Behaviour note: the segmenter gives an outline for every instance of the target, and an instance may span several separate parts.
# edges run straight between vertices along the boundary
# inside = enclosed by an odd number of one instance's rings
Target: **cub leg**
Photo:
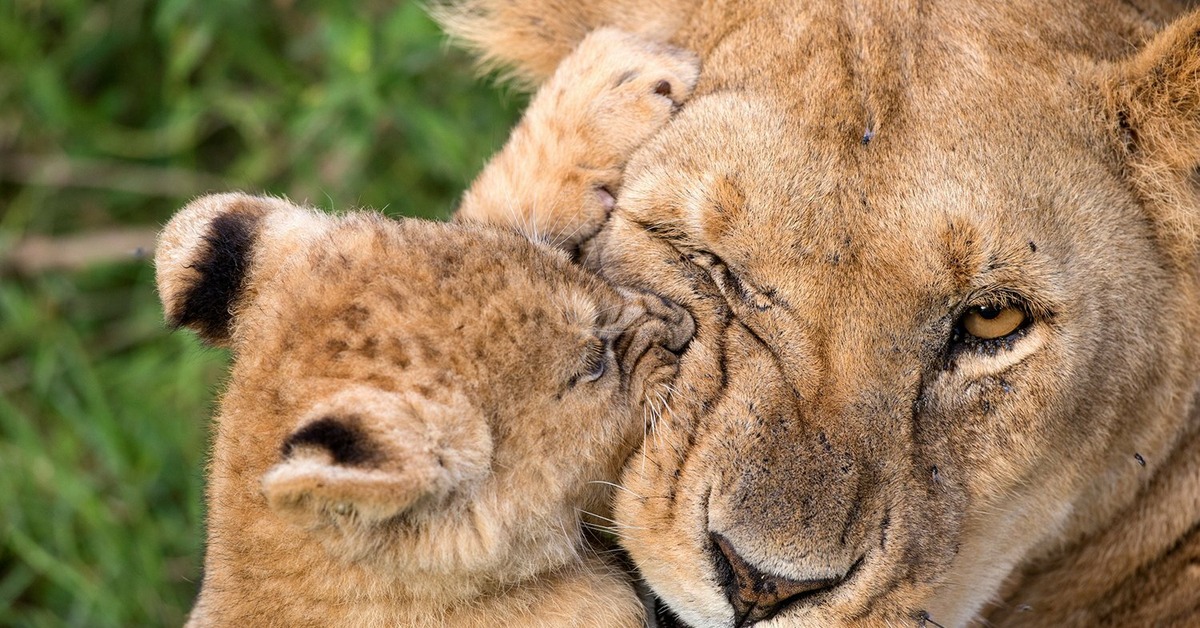
[[[465,195],[455,219],[506,225],[521,230],[529,237],[572,251],[598,231],[614,204],[626,162],[633,152],[666,124],[680,105],[691,95],[699,73],[699,59],[690,52],[610,28],[602,28],[588,35],[537,93],[503,149],[493,157]]]

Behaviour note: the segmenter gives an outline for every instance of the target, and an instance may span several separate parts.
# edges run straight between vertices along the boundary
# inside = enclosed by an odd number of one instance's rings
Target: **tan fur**
[[[452,38],[476,51],[485,70],[500,70],[504,77],[527,87],[537,86],[548,78],[579,42],[596,29],[614,27],[652,41],[665,41],[683,24],[689,9],[672,0],[619,0],[604,2],[576,2],[553,0],[537,3],[502,0],[472,0],[468,2],[453,0],[434,0],[430,5],[431,12],[443,25]]]
[[[619,190],[624,166],[632,152],[665,125],[679,105],[692,93],[700,67],[694,54],[609,28],[593,31],[558,68],[550,80],[537,92],[522,120],[505,145],[468,189],[454,219],[518,227],[529,238],[574,251],[581,243],[593,237],[611,209],[612,196]]]
[[[682,620],[694,626],[729,626],[759,616],[763,626],[1164,625],[1200,624],[1200,410],[1200,277],[1197,181],[1200,147],[1199,18],[1174,2],[719,0],[651,4],[670,21],[673,41],[700,54],[704,68],[692,100],[627,165],[618,206],[583,258],[615,281],[662,293],[693,311],[699,332],[681,364],[673,405],[626,468],[614,517],[626,528],[622,540],[649,585]],[[464,14],[481,15],[469,33],[489,60],[514,64],[519,75],[539,76],[586,27],[603,25],[628,7],[624,2],[529,0],[494,4],[484,0],[457,3]],[[768,614],[734,613],[730,577],[757,572],[766,584],[845,579],[809,595],[797,595]],[[953,340],[968,307],[1019,304],[1033,322],[1006,342],[982,345]],[[723,542],[751,567],[725,571],[718,556]],[[510,15],[538,16],[544,31],[532,38]]]
[[[580,523],[582,513],[607,513],[607,486],[642,435],[642,417],[665,395],[688,331],[686,315],[654,297],[616,290],[574,267],[565,256],[498,229],[407,221],[398,223],[366,212],[333,218],[272,199],[222,195],[202,198],[186,208],[167,225],[159,255],[160,288],[167,312],[178,312],[196,284],[182,279],[222,236],[213,226],[215,216],[238,216],[253,224],[255,241],[226,342],[236,357],[219,415],[209,480],[208,544],[204,585],[190,625],[327,625],[574,626],[583,622],[626,627],[640,624],[641,607],[616,563],[585,550]],[[593,382],[583,379],[595,358],[605,360],[607,371]]]
[[[588,37],[532,105],[513,141],[490,165],[460,210],[463,225],[391,220],[367,212],[330,217],[281,200],[230,194],[199,198],[174,217],[161,234],[155,262],[159,290],[168,319],[234,351],[234,364],[218,415],[207,489],[208,533],[204,580],[190,626],[640,626],[645,614],[625,572],[608,550],[599,553],[584,540],[583,526],[609,526],[612,482],[644,434],[644,420],[660,410],[694,327],[687,313],[660,297],[614,287],[579,268],[562,251],[500,227],[530,226],[510,204],[574,217],[535,230],[567,248],[581,227],[606,215],[596,187],[617,185],[628,154],[666,121],[694,84],[697,61],[685,53],[610,29]],[[535,158],[540,168],[532,170],[508,162]],[[600,159],[594,174],[579,159]],[[579,132],[555,133],[556,123]]]

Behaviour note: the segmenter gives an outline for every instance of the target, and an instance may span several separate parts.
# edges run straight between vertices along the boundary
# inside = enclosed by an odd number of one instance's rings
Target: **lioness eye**
[[[1026,315],[1020,309],[1013,307],[987,306],[980,306],[969,309],[962,319],[962,328],[970,335],[983,340],[997,339],[1011,334],[1019,329],[1026,320]]]

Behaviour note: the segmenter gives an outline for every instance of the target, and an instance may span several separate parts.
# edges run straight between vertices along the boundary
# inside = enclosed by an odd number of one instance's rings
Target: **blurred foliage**
[[[524,100],[518,95],[499,94],[476,79],[468,58],[446,47],[442,36],[416,2],[275,0],[0,0],[0,473],[0,625],[82,626],[179,625],[189,608],[200,577],[202,467],[207,446],[207,419],[226,364],[225,353],[201,348],[191,335],[164,330],[149,263],[133,259],[90,267],[18,275],[3,267],[4,254],[24,238],[160,225],[192,196],[209,191],[233,189],[280,194],[328,209],[370,205],[398,215],[448,216],[457,196],[501,142]]]

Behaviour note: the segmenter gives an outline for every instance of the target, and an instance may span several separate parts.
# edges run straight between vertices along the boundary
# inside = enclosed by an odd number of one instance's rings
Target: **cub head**
[[[617,289],[572,265],[566,255],[497,229],[409,220],[394,221],[369,212],[333,217],[276,199],[230,194],[200,198],[177,214],[162,233],[156,259],[158,287],[168,320],[234,352],[234,365],[218,416],[208,492],[209,544],[203,596],[242,588],[267,600],[276,578],[307,588],[307,595],[364,595],[384,583],[410,595],[453,599],[498,589],[578,559],[582,518],[607,511],[608,486],[642,437],[644,415],[656,411],[692,333],[691,318],[677,306],[656,297]],[[365,590],[347,586],[361,575]]]

